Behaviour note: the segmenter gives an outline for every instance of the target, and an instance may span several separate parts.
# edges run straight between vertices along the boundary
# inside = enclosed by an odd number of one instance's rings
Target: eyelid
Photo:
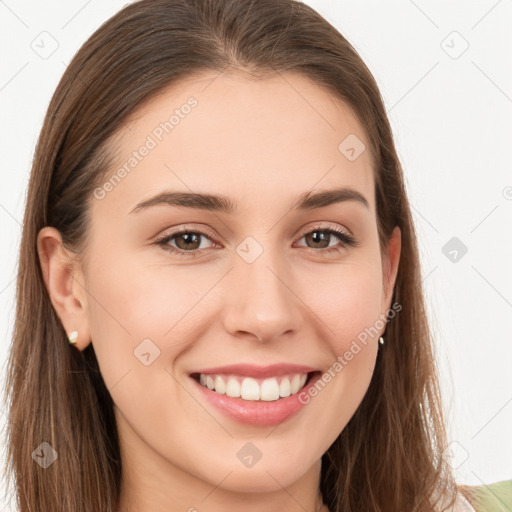
[[[181,224],[175,228],[170,228],[169,232],[158,236],[157,239],[161,240],[168,237],[175,236],[181,234],[190,232],[197,233],[203,235],[207,235],[211,240],[216,240],[217,236],[215,232],[211,229],[206,226],[201,226],[193,224]]]
[[[297,232],[300,233],[300,238],[312,231],[317,230],[321,231],[328,230],[339,231],[346,235],[347,237],[354,238],[351,232],[346,228],[334,223],[326,221],[318,221],[312,225],[307,227]]]
[[[312,231],[317,230],[326,230],[330,229],[340,231],[353,239],[353,234],[349,230],[336,224],[329,223],[328,221],[316,221],[318,222],[301,230],[299,230],[292,236],[301,238]],[[209,238],[216,240],[216,233],[206,226],[197,227],[193,224],[185,224],[168,233],[164,234],[156,238],[161,239],[171,236],[176,236],[185,232],[196,232],[200,234],[208,235]]]

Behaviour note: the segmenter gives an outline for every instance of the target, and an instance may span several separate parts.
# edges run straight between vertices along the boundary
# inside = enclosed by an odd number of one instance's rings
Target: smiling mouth
[[[322,373],[318,371],[306,373],[293,373],[272,377],[264,378],[256,378],[237,375],[194,373],[190,375],[197,382],[204,387],[220,395],[225,395],[234,398],[240,398],[247,401],[274,401],[294,395],[300,392],[309,382],[314,375]]]

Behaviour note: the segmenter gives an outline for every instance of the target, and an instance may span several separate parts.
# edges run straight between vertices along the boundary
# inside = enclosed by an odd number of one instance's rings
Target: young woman
[[[21,245],[15,329],[8,374],[8,460],[19,511],[141,512],[182,511],[354,512],[500,509],[485,505],[482,489],[456,486],[446,455],[447,444],[423,296],[415,230],[388,119],[374,78],[345,37],[308,6],[293,0],[144,0],[127,6],[93,33],[70,63],[52,98],[36,150],[28,191]],[[486,488],[498,505],[510,498],[510,486]]]

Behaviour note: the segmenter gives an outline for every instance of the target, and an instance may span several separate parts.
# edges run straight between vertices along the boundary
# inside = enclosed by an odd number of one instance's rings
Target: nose
[[[300,308],[305,306],[300,298],[300,290],[296,289],[298,285],[293,283],[293,275],[284,258],[277,251],[273,253],[269,250],[263,250],[260,256],[250,263],[237,255],[234,259],[234,267],[230,273],[226,286],[229,291],[225,298],[227,303],[224,309],[225,330],[235,337],[252,337],[263,343],[274,341],[286,335],[290,336],[300,331],[301,317]]]

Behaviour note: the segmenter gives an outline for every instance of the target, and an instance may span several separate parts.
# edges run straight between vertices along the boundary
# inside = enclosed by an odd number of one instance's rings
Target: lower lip
[[[248,401],[239,397],[235,398],[222,394],[217,393],[202,385],[192,378],[193,381],[205,398],[215,407],[228,416],[240,423],[261,426],[269,426],[281,423],[295,415],[307,404],[299,401],[299,395],[307,393],[309,388],[312,387],[321,376],[320,371],[313,375],[302,389],[297,393],[288,397],[282,398],[272,401]]]

